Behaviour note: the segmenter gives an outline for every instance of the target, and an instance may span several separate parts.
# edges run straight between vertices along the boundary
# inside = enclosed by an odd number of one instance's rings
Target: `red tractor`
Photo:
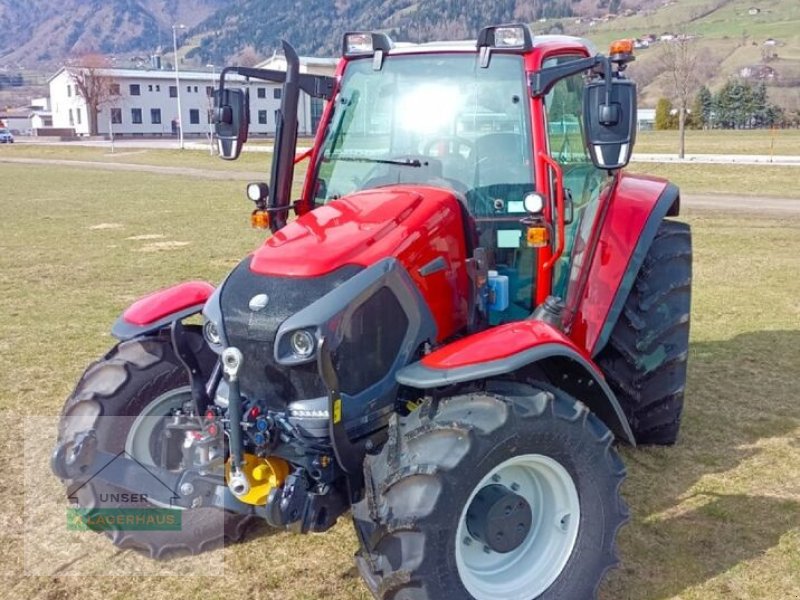
[[[215,95],[215,120],[221,157],[234,160],[247,140],[250,108],[246,91],[231,86],[232,75],[283,83],[270,185],[249,184],[253,225],[272,228],[272,235],[217,286],[192,281],[149,295],[126,309],[111,331],[120,342],[87,371],[66,403],[52,466],[77,504],[89,511],[132,497],[142,506],[181,511],[181,531],[111,530],[114,543],[160,556],[173,550],[199,552],[213,542],[238,539],[253,518],[303,533],[325,531],[349,510],[361,545],[356,560],[368,588],[378,599],[582,599],[594,596],[606,572],[616,564],[616,534],[629,515],[619,490],[626,472],[613,444],[673,444],[678,434],[686,375],[691,281],[691,239],[688,225],[667,218],[679,214],[679,189],[663,180],[622,174],[636,139],[636,87],[623,73],[633,56],[630,42],[615,43],[606,57],[578,38],[533,35],[524,24],[486,27],[474,43],[400,44],[381,33],[347,33],[335,78],[301,73],[296,52],[284,42],[287,72],[238,67],[225,68]],[[326,100],[313,149],[297,157],[297,107],[309,97]],[[301,198],[291,201],[294,164],[310,159]]]

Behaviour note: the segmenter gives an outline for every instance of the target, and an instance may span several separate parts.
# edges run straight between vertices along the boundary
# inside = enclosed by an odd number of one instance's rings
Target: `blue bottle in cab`
[[[506,310],[509,305],[509,279],[507,275],[501,275],[495,270],[488,271],[488,293],[489,291],[488,306],[489,310],[493,312],[501,312]]]

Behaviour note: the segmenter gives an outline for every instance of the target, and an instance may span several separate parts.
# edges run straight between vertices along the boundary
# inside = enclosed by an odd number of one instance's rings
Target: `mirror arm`
[[[546,95],[558,81],[566,77],[580,73],[589,70],[603,75],[611,73],[610,63],[606,57],[601,55],[570,61],[565,63],[542,69],[532,74],[530,80],[531,93],[534,98]]]

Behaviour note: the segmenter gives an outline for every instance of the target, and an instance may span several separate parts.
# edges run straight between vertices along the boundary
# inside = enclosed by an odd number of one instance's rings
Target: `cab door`
[[[552,276],[552,294],[568,301],[571,283],[576,281],[584,264],[591,258],[592,251],[590,242],[595,225],[601,216],[601,209],[611,182],[607,172],[596,168],[589,156],[583,135],[583,101],[584,75],[578,74],[560,80],[544,98],[544,112],[546,128],[547,151],[562,169],[565,200],[565,236],[563,253],[553,267]],[[547,59],[541,65],[545,68],[584,57],[580,56],[560,56]],[[555,188],[551,181],[551,189]]]

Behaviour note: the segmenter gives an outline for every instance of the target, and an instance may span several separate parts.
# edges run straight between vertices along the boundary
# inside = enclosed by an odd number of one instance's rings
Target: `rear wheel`
[[[597,360],[628,418],[637,443],[671,445],[677,441],[683,408],[689,340],[692,267],[692,244],[689,224],[664,219],[659,228],[607,344],[597,356]]]
[[[182,407],[191,398],[186,371],[177,358],[168,339],[155,337],[123,342],[112,349],[105,357],[88,368],[64,406],[59,427],[59,442],[72,440],[76,433],[94,427],[100,449],[113,453],[125,451],[143,465],[159,465],[162,419],[174,409]],[[201,507],[182,511],[180,531],[143,531],[115,530],[107,532],[115,545],[143,550],[155,558],[174,552],[198,553],[227,541],[239,541],[253,518],[210,508]],[[81,508],[144,508],[163,505],[154,501],[144,502],[136,500],[119,504],[121,490],[96,478],[79,488],[74,494]],[[199,335],[195,341],[198,351],[204,342]]]
[[[428,404],[406,417],[396,417],[390,426],[389,439],[378,455],[368,457],[365,465],[366,497],[353,508],[354,523],[361,543],[357,564],[370,590],[379,599],[438,600],[472,598],[479,600],[592,597],[607,570],[616,564],[615,539],[628,514],[619,492],[625,469],[612,446],[613,436],[603,423],[578,402],[558,390],[539,384],[520,393],[519,385],[503,394],[479,393],[444,399],[433,415]]]

